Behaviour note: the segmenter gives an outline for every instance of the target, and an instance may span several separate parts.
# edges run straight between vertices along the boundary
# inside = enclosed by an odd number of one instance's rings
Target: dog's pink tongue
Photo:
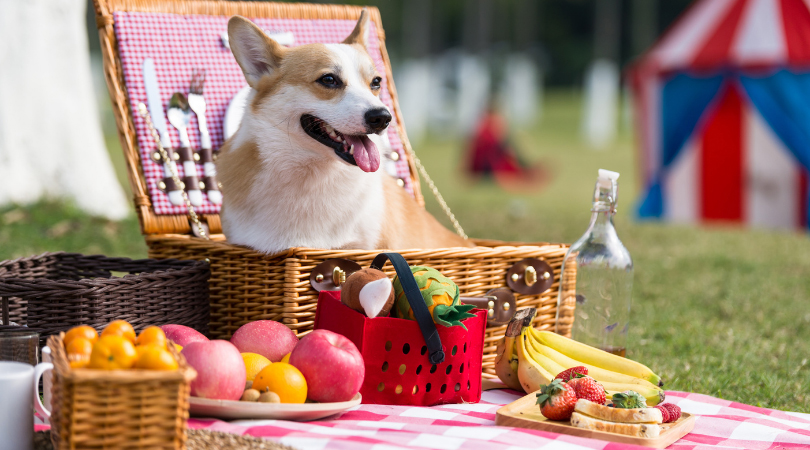
[[[353,155],[358,167],[365,172],[373,172],[377,171],[380,165],[380,154],[375,144],[366,135],[356,136],[346,135],[345,138],[349,144],[354,146]]]

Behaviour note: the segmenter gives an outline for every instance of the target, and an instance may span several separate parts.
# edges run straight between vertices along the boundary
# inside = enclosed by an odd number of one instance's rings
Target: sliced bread
[[[571,425],[576,427],[590,430],[614,433],[630,436],[646,438],[657,438],[660,434],[661,430],[659,424],[640,423],[617,423],[599,419],[575,412],[571,416]]]
[[[604,406],[584,399],[580,399],[576,402],[575,411],[588,416],[608,421],[622,423],[648,423],[659,424],[663,422],[663,416],[660,410],[653,408],[627,409]]]

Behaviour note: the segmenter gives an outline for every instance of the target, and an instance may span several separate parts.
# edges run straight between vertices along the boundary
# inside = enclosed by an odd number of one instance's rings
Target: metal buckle
[[[543,293],[551,287],[554,281],[554,272],[552,267],[544,261],[534,258],[526,258],[517,262],[507,271],[506,278],[507,285],[514,291],[520,294],[529,295],[535,295]]]

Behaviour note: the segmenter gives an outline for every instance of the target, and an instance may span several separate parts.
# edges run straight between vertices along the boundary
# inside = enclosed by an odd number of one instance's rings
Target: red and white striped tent
[[[655,217],[678,222],[731,221],[766,227],[788,228],[808,226],[808,169],[810,165],[810,0],[698,0],[630,70],[630,78],[635,97],[640,148],[640,163],[645,192],[639,208],[639,217]]]

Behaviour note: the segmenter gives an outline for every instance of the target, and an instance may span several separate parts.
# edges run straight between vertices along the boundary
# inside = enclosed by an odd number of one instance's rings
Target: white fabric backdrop
[[[86,0],[0,0],[0,128],[0,204],[33,202],[43,197],[71,199],[87,213],[120,220],[130,212],[130,206],[116,177],[104,144],[92,82],[85,22]]]

